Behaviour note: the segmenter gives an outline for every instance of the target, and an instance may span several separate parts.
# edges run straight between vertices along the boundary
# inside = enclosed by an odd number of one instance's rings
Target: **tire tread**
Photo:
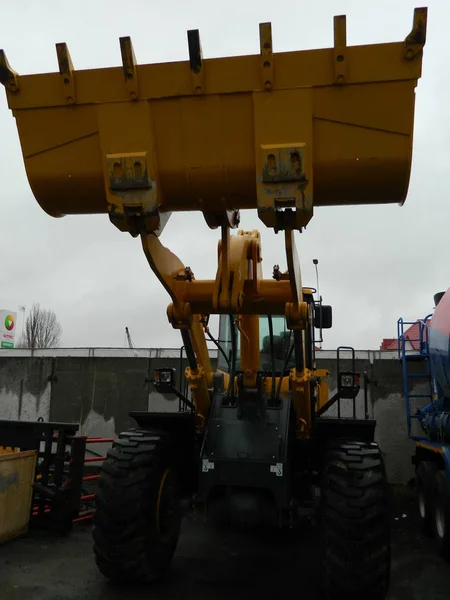
[[[170,457],[171,446],[169,436],[163,432],[133,429],[120,434],[109,451],[101,469],[93,525],[94,552],[97,565],[102,574],[115,582],[132,583],[150,582],[160,579],[167,570],[176,548],[178,537],[165,544],[161,541],[156,530],[156,498],[162,475]]]
[[[390,520],[389,499],[384,462],[381,453],[376,444],[364,442],[336,442],[331,443],[325,462],[322,491],[322,510],[323,586],[323,594],[327,600],[345,599],[384,600],[388,591],[390,575]]]

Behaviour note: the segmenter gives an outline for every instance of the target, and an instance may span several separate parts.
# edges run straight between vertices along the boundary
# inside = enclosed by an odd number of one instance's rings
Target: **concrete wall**
[[[52,392],[50,378],[52,370],[52,358],[35,358],[0,358],[0,419],[15,420],[36,420],[41,417],[45,420],[49,420],[50,416],[51,394]]]
[[[150,379],[155,368],[163,365],[175,367],[179,373],[185,369],[185,360],[180,363],[179,350],[132,350],[77,350],[31,352],[18,350],[2,352],[0,356],[0,419],[35,420],[40,417],[46,420],[80,423],[80,432],[91,436],[112,437],[127,428],[135,425],[128,415],[131,410],[178,411],[178,399],[173,396],[163,396],[152,389]],[[394,353],[357,352],[356,369],[361,375],[366,371],[370,380],[368,399],[368,414],[377,420],[376,438],[385,456],[389,480],[393,483],[407,483],[413,475],[411,457],[414,447],[407,434],[401,367]],[[317,367],[329,369],[330,397],[336,392],[337,368],[335,353],[323,352],[318,354]],[[356,416],[364,419],[364,396],[361,390],[356,402]],[[341,416],[352,417],[354,404],[348,400],[342,402]],[[341,370],[351,370],[350,361],[342,360]],[[329,411],[330,415],[336,416],[337,408],[335,404]]]

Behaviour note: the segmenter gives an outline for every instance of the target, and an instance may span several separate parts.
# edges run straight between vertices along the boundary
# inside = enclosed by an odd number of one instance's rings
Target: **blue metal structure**
[[[448,337],[443,343],[442,320],[450,325],[450,314],[447,303],[450,302],[450,290],[444,295],[445,301],[433,313],[418,321],[405,321],[401,318],[397,321],[398,344],[398,356],[402,366],[404,394],[409,438],[416,442],[416,452],[413,461],[417,469],[422,461],[433,461],[446,471],[448,486],[450,491],[450,400],[447,395],[447,379],[450,374],[449,367]],[[416,393],[412,384],[421,380],[426,383],[427,390]],[[418,420],[423,433],[419,435],[412,433],[412,419]],[[416,400],[423,399],[425,405],[417,407],[413,414],[411,403]],[[414,337],[407,334],[415,324]],[[424,367],[421,371],[417,365],[422,363]]]
[[[431,371],[428,337],[428,327],[427,323],[432,315],[428,315],[425,319],[417,321],[405,321],[401,317],[397,323],[398,349],[398,356],[401,361],[402,367],[404,393],[409,437],[413,439],[424,439],[420,437],[411,435],[411,419],[422,419],[422,411],[428,411],[433,405],[433,379]],[[410,382],[421,379],[424,380],[429,384],[429,393],[414,394],[410,392]],[[421,398],[429,400],[428,404],[415,414],[411,415],[411,398]],[[418,373],[410,368],[413,363],[417,364],[417,362],[423,362],[426,367],[426,372]],[[406,333],[413,325],[418,325],[418,329],[417,337],[412,338],[406,337]],[[410,351],[407,346],[409,342],[413,346],[416,341],[419,345],[419,349]]]

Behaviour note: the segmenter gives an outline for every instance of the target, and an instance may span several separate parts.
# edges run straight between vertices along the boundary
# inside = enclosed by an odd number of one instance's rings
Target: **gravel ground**
[[[7,600],[105,600],[141,599],[218,600],[248,600],[253,597],[276,598],[282,593],[297,589],[302,600],[319,599],[317,582],[318,574],[317,543],[313,530],[292,534],[269,536],[263,532],[245,535],[230,531],[213,529],[198,518],[185,520],[178,550],[166,582],[150,587],[115,587],[106,581],[97,570],[93,559],[90,527],[78,525],[68,537],[60,538],[41,532],[33,532],[27,537],[0,546],[0,598]],[[393,514],[393,544],[392,573],[389,600],[448,600],[450,587],[450,566],[439,557],[433,541],[418,533],[414,507],[409,498],[396,502]]]

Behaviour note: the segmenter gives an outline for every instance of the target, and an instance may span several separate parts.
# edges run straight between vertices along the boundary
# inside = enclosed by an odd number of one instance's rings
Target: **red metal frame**
[[[78,517],[73,520],[73,524],[87,521],[92,520],[95,509],[90,509],[80,513]],[[86,445],[90,444],[103,443],[112,443],[116,438],[86,437]],[[106,458],[106,456],[101,456],[99,457],[89,457],[85,458],[85,464],[90,463],[99,462],[103,462]],[[81,496],[80,501],[86,501],[95,500],[97,494],[93,493],[91,494],[86,494]],[[83,482],[90,481],[94,481],[99,479],[100,475],[88,475],[83,477]]]
[[[96,509],[92,508],[79,513],[79,516],[72,521],[74,524],[91,520]],[[86,436],[77,436],[80,437],[85,437],[86,444],[107,443],[112,443],[116,438],[106,438],[94,437],[90,438]],[[84,461],[85,463],[103,462],[106,458],[106,456],[100,456],[98,457],[86,457]],[[80,497],[80,501],[85,502],[95,500],[97,494],[93,493],[85,494]],[[100,474],[88,475],[82,478],[83,482],[99,480]],[[38,516],[38,506],[32,506],[32,516]],[[44,512],[45,513],[50,513],[51,509],[46,506]],[[52,437],[54,441],[58,441],[58,436],[56,435]]]

